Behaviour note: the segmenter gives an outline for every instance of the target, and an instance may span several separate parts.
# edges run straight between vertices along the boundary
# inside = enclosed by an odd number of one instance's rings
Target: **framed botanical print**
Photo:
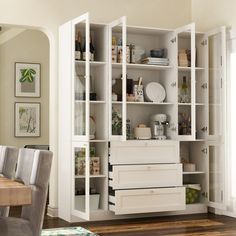
[[[40,103],[24,103],[18,102],[16,103],[15,104],[15,137],[39,137],[40,135]]]
[[[16,62],[15,65],[15,96],[18,97],[40,97],[40,80],[41,80],[40,76],[41,72],[40,71],[41,67],[39,63],[26,63]]]

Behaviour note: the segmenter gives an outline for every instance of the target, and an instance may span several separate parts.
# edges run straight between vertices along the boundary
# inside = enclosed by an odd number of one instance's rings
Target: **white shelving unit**
[[[206,212],[208,206],[218,209],[224,209],[224,122],[225,96],[224,92],[225,76],[225,28],[221,28],[207,33],[196,33],[194,23],[173,30],[127,26],[125,16],[108,24],[90,23],[89,14],[85,14],[61,26],[59,31],[60,39],[60,67],[60,92],[59,109],[60,113],[59,158],[59,193],[59,217],[71,222],[83,219],[92,220],[114,219],[123,215],[149,213],[153,215],[163,212],[177,214]],[[126,132],[126,120],[130,119],[131,131],[140,123],[150,126],[150,117],[155,114],[167,114],[169,125],[166,130],[167,140],[128,140]],[[165,88],[166,96],[163,102],[149,102],[144,95],[144,102],[127,101],[127,78],[137,82],[139,76],[143,78],[142,83],[144,87],[151,82],[158,82]],[[136,63],[130,63],[126,61],[126,45],[136,45],[140,50],[144,50],[145,56],[150,56],[150,50],[156,48],[165,48],[166,56],[169,60],[169,65],[165,66]],[[185,184],[200,184],[201,188],[198,201],[193,204],[185,204]],[[86,61],[75,60],[74,53],[75,35],[80,31],[81,39],[86,49]],[[187,82],[190,89],[190,100],[185,103],[178,101],[179,90],[183,77],[187,77]],[[112,37],[116,37],[117,41],[122,42],[121,51],[121,62],[112,62]],[[179,65],[178,56],[179,51],[184,49],[191,52],[190,66],[184,67]],[[182,159],[197,166],[194,172],[183,172],[181,163]],[[91,173],[91,164],[94,156],[99,158],[99,168],[98,173]],[[94,61],[89,61],[89,42],[91,37],[95,48]],[[112,100],[114,80],[120,85],[117,102]],[[119,130],[113,128],[114,110],[119,114]],[[83,171],[78,173],[78,161],[83,160],[82,164]],[[94,199],[99,199],[98,206],[94,209]],[[78,207],[78,197],[83,203],[83,207]],[[187,128],[183,129],[183,122],[187,122]],[[98,197],[93,196],[94,191]]]

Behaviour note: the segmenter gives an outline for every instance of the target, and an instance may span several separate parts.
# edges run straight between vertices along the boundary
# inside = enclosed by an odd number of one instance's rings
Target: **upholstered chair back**
[[[0,146],[0,175],[4,176],[10,179],[14,178],[15,174],[16,166],[18,155],[18,148],[5,146]],[[0,216],[2,216],[7,217],[9,214],[9,207],[0,207]]]
[[[22,209],[21,218],[25,220],[29,221],[30,229],[31,227],[34,236],[39,236],[41,232],[43,221],[45,209],[47,195],[50,172],[51,168],[52,158],[52,152],[44,150],[26,149],[20,149],[19,154],[17,167],[16,174],[16,180],[22,182],[26,185],[30,185],[32,189],[32,205],[23,206]]]

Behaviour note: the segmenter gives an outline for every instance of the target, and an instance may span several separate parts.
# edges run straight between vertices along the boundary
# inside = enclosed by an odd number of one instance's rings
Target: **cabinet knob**
[[[203,83],[201,86],[202,89],[206,89],[207,87],[207,83]]]
[[[171,85],[171,87],[176,87],[176,82],[172,82]]]
[[[207,127],[205,127],[207,126],[203,127],[202,126],[201,131],[206,132],[207,131]]]

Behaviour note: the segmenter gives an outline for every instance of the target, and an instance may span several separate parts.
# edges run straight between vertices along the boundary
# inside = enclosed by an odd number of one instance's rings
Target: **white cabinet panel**
[[[182,164],[160,164],[158,165],[135,165],[117,166],[113,166],[113,170],[111,174],[112,178],[110,182],[110,186],[114,189],[137,188],[159,187],[163,187],[182,186]]]
[[[177,188],[168,188],[152,189],[130,190],[123,190],[115,191],[115,196],[109,196],[110,206],[110,210],[113,210],[117,215],[122,214],[144,213],[153,212],[161,212],[168,211],[185,210],[185,187],[179,187]]]
[[[110,164],[135,164],[164,163],[179,163],[179,143],[176,141],[149,141],[145,142],[139,141],[129,141],[125,142],[111,142],[110,155]]]

